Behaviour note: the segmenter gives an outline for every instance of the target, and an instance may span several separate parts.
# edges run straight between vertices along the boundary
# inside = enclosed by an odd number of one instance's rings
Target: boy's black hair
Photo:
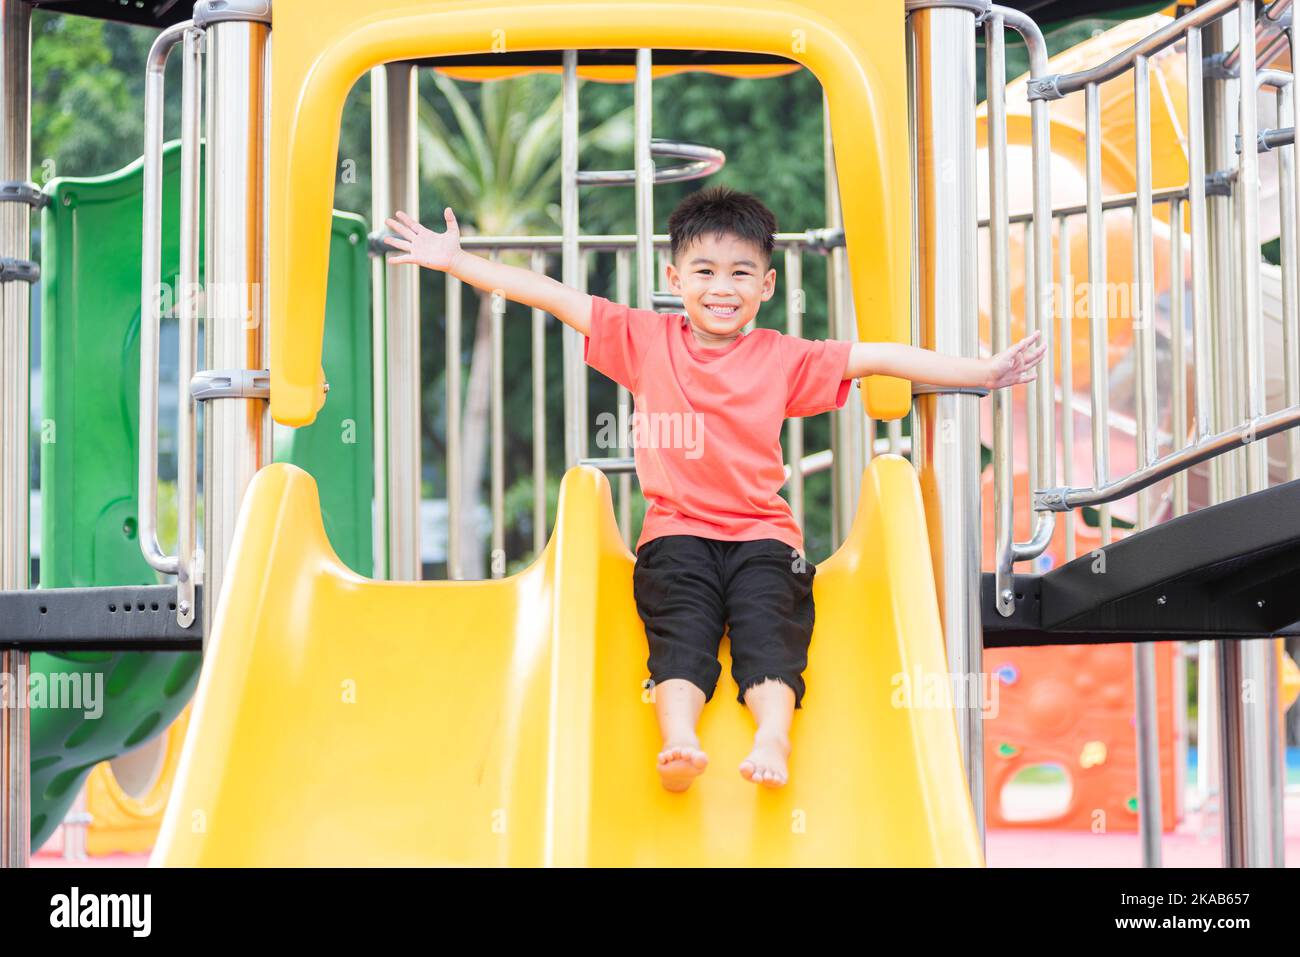
[[[755,196],[723,186],[715,186],[692,193],[682,200],[670,216],[668,222],[671,255],[675,262],[680,252],[702,237],[708,235],[730,234],[755,244],[762,252],[770,265],[774,246],[774,233],[778,230],[775,215]]]

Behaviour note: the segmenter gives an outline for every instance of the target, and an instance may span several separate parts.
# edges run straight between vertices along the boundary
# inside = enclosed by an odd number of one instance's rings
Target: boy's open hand
[[[444,213],[446,232],[439,234],[425,227],[400,210],[395,213],[396,218],[386,218],[385,223],[399,236],[384,236],[384,242],[405,253],[388,259],[391,264],[414,263],[432,269],[447,271],[460,251],[460,231],[452,209],[446,206]]]
[[[1008,349],[995,355],[988,360],[989,372],[986,386],[991,389],[1003,388],[1036,380],[1037,374],[1031,371],[1041,362],[1045,353],[1045,347],[1037,344],[1041,337],[1040,332],[1036,331]]]

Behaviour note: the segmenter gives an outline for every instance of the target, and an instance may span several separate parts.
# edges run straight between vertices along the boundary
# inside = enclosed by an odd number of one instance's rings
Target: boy
[[[805,692],[802,677],[814,623],[812,584],[816,568],[802,556],[802,534],[779,490],[785,481],[779,434],[785,417],[808,416],[844,406],[853,378],[879,373],[945,386],[999,388],[1033,380],[1044,350],[1030,337],[991,359],[955,358],[901,344],[806,340],[765,329],[741,332],[775,291],[776,271],[770,267],[777,221],[755,197],[719,186],[689,195],[669,218],[672,263],[667,267],[668,287],[683,298],[685,315],[659,315],[586,294],[529,270],[489,261],[459,248],[459,229],[450,207],[444,210],[446,233],[433,233],[400,211],[386,222],[398,235],[384,240],[404,253],[389,260],[448,272],[471,285],[547,311],[585,336],[585,362],[633,392],[637,419],[671,423],[636,441],[636,469],[648,505],[636,552],[633,595],[646,629],[656,712],[664,744],[656,765],[665,789],[684,792],[708,764],[695,730],[704,704],[711,698],[721,670],[716,652],[728,626],[738,698],[752,712],[757,726],[753,749],[739,767],[744,779],[773,788],[786,784],[792,718]]]

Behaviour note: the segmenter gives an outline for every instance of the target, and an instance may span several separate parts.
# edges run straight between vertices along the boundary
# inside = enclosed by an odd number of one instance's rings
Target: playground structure
[[[1102,178],[1098,90],[1148,77],[1148,58],[1175,41],[1232,50],[1232,26],[1256,24],[1254,3],[1206,3],[1111,59],[1103,73],[1049,76],[1035,24],[1013,9],[966,2],[898,5],[896,34],[865,13],[829,1],[755,14],[734,48],[776,63],[733,63],[722,53],[688,65],[726,71],[787,70],[791,29],[812,35],[801,63],[820,77],[827,95],[827,228],[778,236],[787,297],[797,303],[802,253],[827,253],[833,336],[914,341],[948,353],[977,354],[976,129],[988,145],[989,337],[999,349],[1012,333],[1007,139],[1029,144],[1033,211],[1022,215],[1034,275],[1068,274],[1071,254],[1097,275],[1116,258],[1100,209],[1126,190],[1138,295],[1127,314],[1058,312],[1049,283],[1038,283],[1015,323],[1051,339],[1060,320],[1060,389],[1029,389],[1022,454],[1014,455],[1008,397],[992,401],[994,546],[981,584],[978,396],[873,379],[835,419],[830,456],[804,456],[798,419],[786,428],[792,506],[802,516],[801,477],[831,463],[836,553],[818,568],[818,650],[809,674],[828,708],[800,716],[796,784],[769,801],[737,781],[706,779],[688,804],[651,787],[652,718],[637,694],[640,626],[630,600],[630,458],[590,459],[582,339],[565,328],[565,476],[555,530],[547,539],[544,499],[535,508],[536,561],[523,572],[494,582],[457,582],[457,521],[449,523],[449,582],[418,583],[418,290],[412,270],[376,266],[374,466],[376,579],[348,560],[322,512],[324,468],[270,463],[271,419],[304,430],[340,405],[336,366],[319,346],[334,328],[326,316],[327,236],[340,106],[355,78],[370,69],[376,122],[375,217],[414,202],[413,63],[436,54],[472,76],[485,32],[435,4],[389,2],[361,29],[348,5],[277,2],[273,21],[254,4],[196,5],[194,20],[166,28],[154,48],[144,166],[138,527],[143,556],[179,584],[131,591],[131,600],[171,602],[133,627],[105,621],[106,592],[83,593],[62,617],[57,593],[9,594],[8,664],[37,649],[154,647],[160,657],[207,643],[195,706],[154,861],[158,863],[741,863],[979,864],[986,744],[977,701],[958,684],[954,709],[895,708],[889,679],[903,673],[981,673],[985,646],[1107,643],[1144,637],[1135,647],[1137,808],[1148,863],[1157,863],[1161,800],[1152,641],[1196,641],[1219,662],[1226,864],[1280,864],[1280,701],[1245,704],[1226,690],[1243,675],[1278,688],[1271,638],[1300,616],[1282,578],[1296,552],[1294,444],[1283,446],[1291,482],[1269,489],[1261,438],[1294,438],[1300,407],[1294,363],[1285,362],[1283,403],[1265,408],[1258,274],[1232,266],[1233,243],[1258,248],[1250,223],[1259,169],[1247,150],[1224,192],[1206,195],[1206,170],[1227,171],[1232,77],[1205,84],[1207,133],[1198,103],[1183,113],[1192,162],[1157,179],[1172,222],[1189,221],[1194,402],[1174,382],[1167,456],[1157,460],[1155,317],[1150,104],[1137,94],[1132,184]],[[650,309],[681,306],[654,291],[653,183],[715,171],[716,150],[652,140],[649,91],[661,51],[698,50],[710,24],[663,25],[648,2],[603,7],[578,28],[539,3],[525,5],[510,33],[515,50],[551,51],[565,83],[563,236],[474,238],[481,249],[560,250],[562,279],[581,284],[586,252],[616,250],[620,298]],[[149,297],[165,267],[157,244],[177,230],[161,216],[161,68],[171,47],[183,44],[185,81],[176,280],[231,288],[264,291],[204,320],[207,370],[190,390],[196,316],[181,299],[181,436],[191,436],[196,399],[205,406],[204,551],[195,556],[193,442],[182,446],[180,551],[163,556],[155,527],[158,314]],[[588,173],[577,168],[577,78],[596,68],[636,82],[636,170]],[[1052,250],[1052,227],[1062,222],[1047,101],[1075,85],[1086,94],[1084,233]],[[1055,511],[1094,506],[1102,517],[1097,547],[1120,562],[1106,589],[1085,588],[1076,563],[1013,579],[1011,569],[1060,543],[1073,559],[1074,526],[1055,536]],[[976,127],[973,80],[977,16],[986,30],[990,77],[1001,76],[1001,30],[1022,32],[1034,57],[1023,125],[1013,127],[1014,96],[991,83],[987,126]],[[5,715],[6,862],[26,859],[26,719]],[[636,188],[637,232],[626,236],[580,236],[578,187],[622,184]],[[1154,492],[1203,460],[1214,470],[1205,507],[1161,538]],[[236,144],[264,141],[265,118],[208,104],[208,174],[221,199],[199,186],[199,73],[205,56],[208,85],[239,103],[268,102],[277,117],[265,156]],[[1295,355],[1294,196],[1282,177],[1281,355]],[[1122,359],[1133,328],[1133,412],[1111,415],[1107,375]],[[467,729],[431,761],[409,759],[410,727]],[[713,708],[701,731],[725,751],[745,741],[742,715]],[[1108,507],[1137,491],[1137,533],[1111,547]],[[1074,383],[1086,383],[1093,443],[1075,444]],[[913,109],[915,208],[891,184],[907,174],[908,99]],[[1290,26],[1277,2],[1258,14],[1266,51]],[[459,284],[447,282],[448,355],[459,355]],[[581,67],[576,50],[613,48],[632,63]],[[911,467],[886,454],[905,448],[896,419],[911,411]],[[501,471],[493,454],[493,548],[499,548]],[[459,421],[459,369],[448,364],[448,421]],[[1082,337],[1094,377],[1076,375],[1070,347]],[[908,220],[914,222],[913,311],[907,310]],[[1249,90],[1256,51],[1245,43],[1235,67]],[[534,349],[534,435],[546,366]],[[351,712],[320,693],[356,682]],[[1187,91],[1202,89],[1200,55],[1186,57]],[[1072,464],[1090,462],[1094,487],[1073,489]],[[334,762],[303,753],[303,740],[329,742]],[[1016,461],[1028,467],[1018,501],[1034,507],[1014,511]],[[433,640],[449,671],[422,668]],[[833,15],[844,42],[831,43],[820,15]],[[655,168],[655,155],[686,158],[685,167]],[[621,527],[606,475],[618,475]],[[1245,320],[1229,308],[1239,278]],[[206,260],[198,253],[206,194]],[[1214,390],[1209,369],[1237,384]],[[874,418],[890,422],[878,448]],[[449,430],[449,476],[459,451]],[[494,423],[504,383],[494,378]],[[428,821],[433,793],[443,822]]]

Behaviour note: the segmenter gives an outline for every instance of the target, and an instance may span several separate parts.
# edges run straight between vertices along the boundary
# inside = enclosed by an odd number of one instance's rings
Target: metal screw
[[[1001,599],[1005,604],[1009,604],[1013,602],[1014,596],[1013,592],[1008,588],[1001,593]]]
[[[1162,595],[1157,598],[1157,604],[1162,606],[1166,604],[1167,600],[1166,596]]]
[[[1257,603],[1257,607],[1262,608],[1266,605],[1264,600],[1258,600]]]
[[[186,615],[190,612],[189,602],[181,600],[178,605],[178,610],[181,615]]]

